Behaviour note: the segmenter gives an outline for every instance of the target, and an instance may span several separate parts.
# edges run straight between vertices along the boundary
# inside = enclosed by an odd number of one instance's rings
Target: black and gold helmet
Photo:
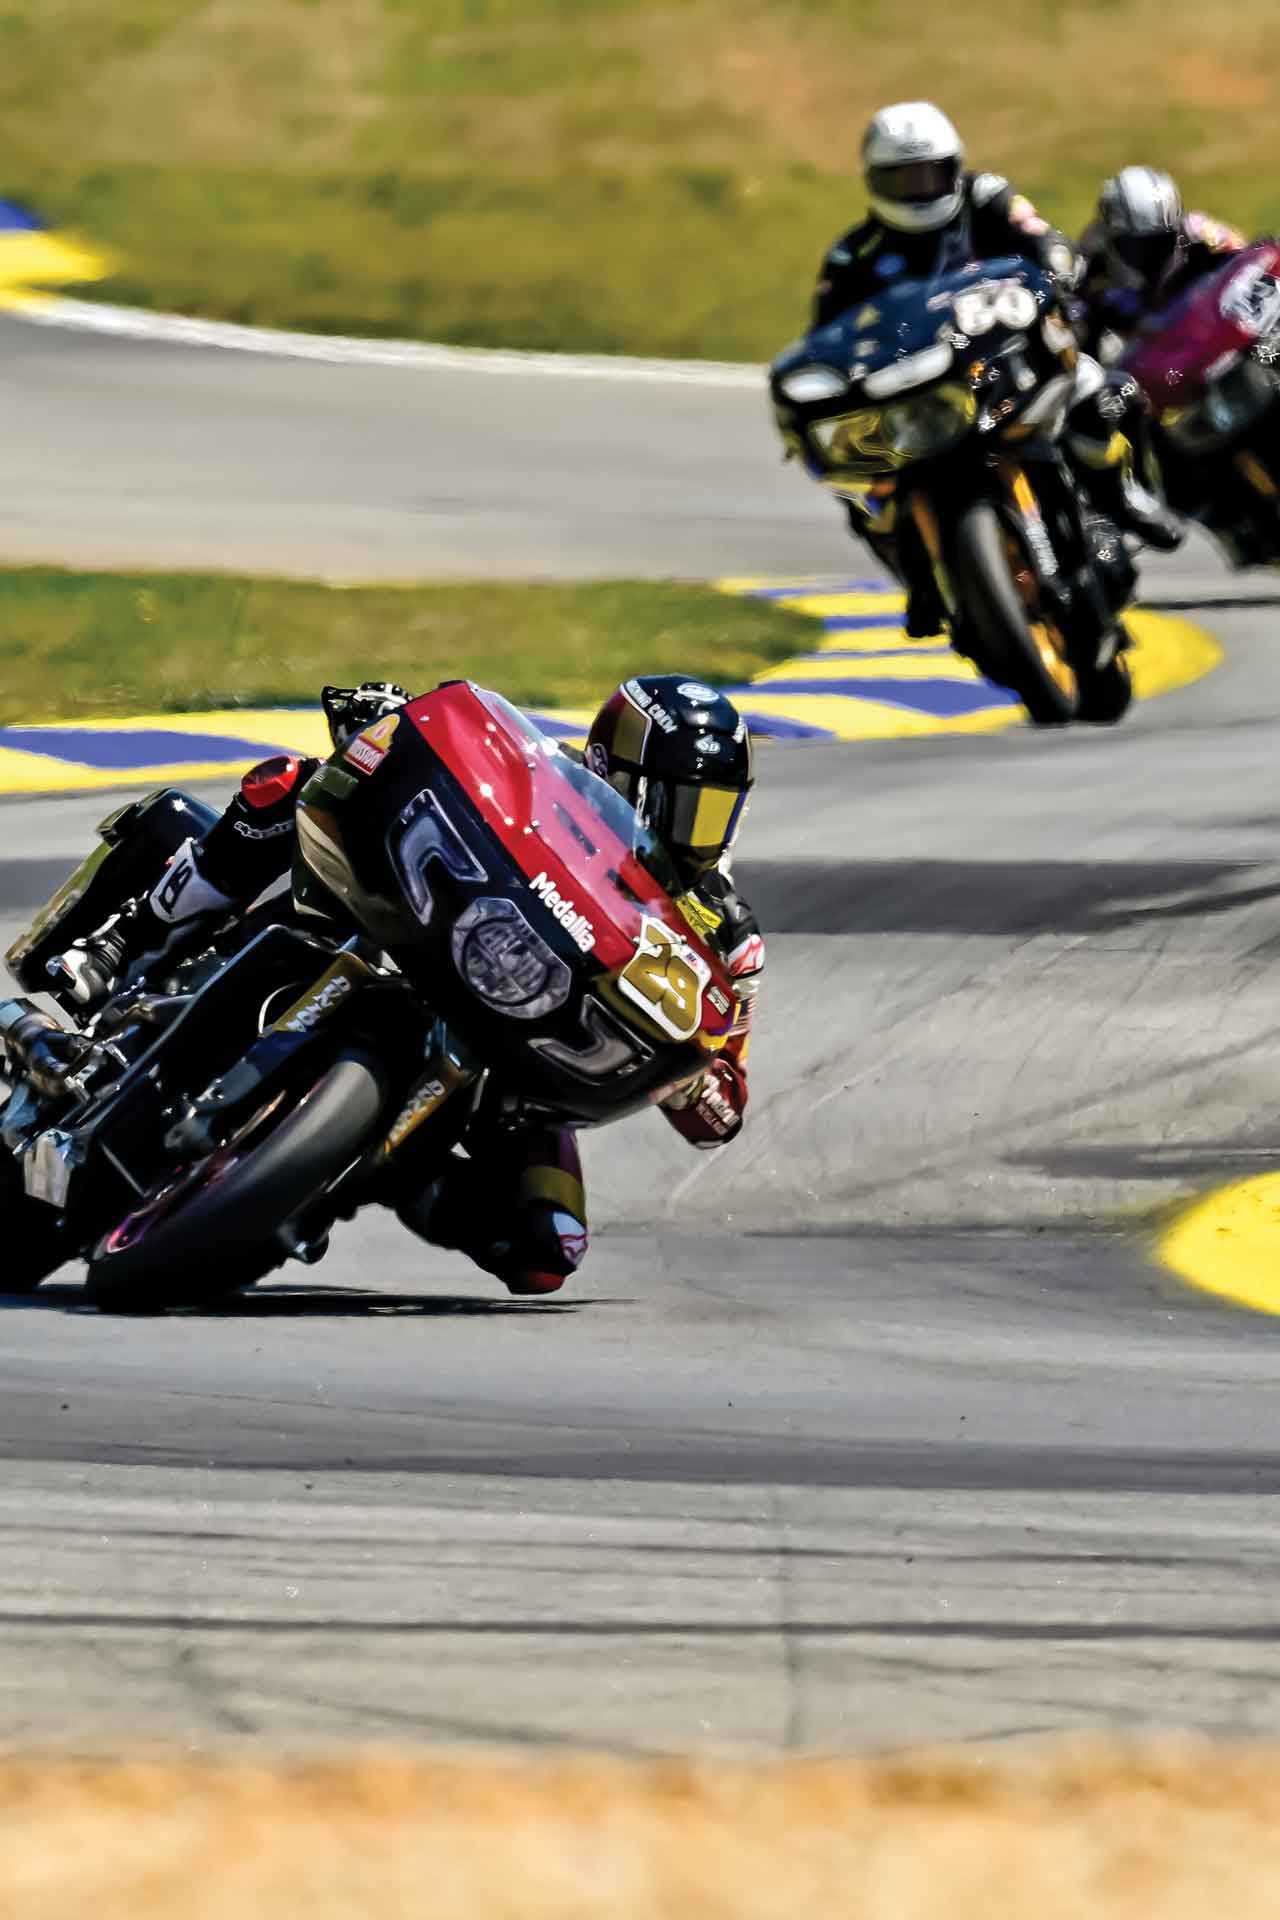
[[[586,766],[609,781],[633,806],[663,844],[686,880],[691,881],[717,865],[733,843],[753,781],[752,748],[747,724],[726,695],[681,674],[653,674],[630,678],[605,702],[592,724],[584,755]]]

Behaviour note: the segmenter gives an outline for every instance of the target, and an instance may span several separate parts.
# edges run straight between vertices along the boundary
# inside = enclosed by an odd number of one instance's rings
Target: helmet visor
[[[1111,241],[1117,258],[1147,284],[1155,283],[1169,266],[1178,248],[1179,236],[1176,230],[1164,230],[1153,233],[1133,234],[1116,234]]]
[[[900,203],[925,203],[943,200],[955,191],[959,175],[960,160],[955,156],[941,159],[925,159],[890,165],[872,166],[867,171],[868,190],[874,197]]]
[[[736,833],[747,798],[746,792],[740,789],[672,782],[664,784],[660,811],[663,818],[658,830],[673,852],[700,865],[709,866],[717,862]]]

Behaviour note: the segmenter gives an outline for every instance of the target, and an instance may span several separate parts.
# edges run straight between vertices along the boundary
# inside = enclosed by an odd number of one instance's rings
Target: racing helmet
[[[876,113],[866,130],[861,149],[863,172],[872,212],[886,225],[902,232],[925,232],[941,229],[957,217],[963,201],[962,163],[964,150],[957,129],[940,109],[928,102],[910,102],[889,106]]]
[[[584,754],[584,763],[626,798],[664,846],[682,876],[689,884],[719,864],[734,842],[753,781],[752,743],[746,722],[728,697],[696,680],[674,673],[642,675],[625,681],[603,705],[592,723]]]
[[[1167,173],[1144,166],[1127,166],[1106,181],[1101,192],[1098,211],[1110,263],[1120,282],[1132,288],[1156,289],[1173,268],[1185,250],[1185,226],[1183,202],[1175,182]]]
[[[395,683],[367,681],[352,689],[326,685],[321,690],[321,702],[335,750],[340,750],[373,723],[397,710],[408,702],[411,697],[407,690]]]

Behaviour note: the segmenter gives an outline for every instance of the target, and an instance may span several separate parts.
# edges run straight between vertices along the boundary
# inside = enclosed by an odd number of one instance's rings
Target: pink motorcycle
[[[1146,321],[1124,355],[1123,366],[1137,380],[1151,408],[1151,442],[1171,508],[1206,527],[1236,567],[1280,563],[1280,243],[1264,239],[1229,260],[1164,310]]]

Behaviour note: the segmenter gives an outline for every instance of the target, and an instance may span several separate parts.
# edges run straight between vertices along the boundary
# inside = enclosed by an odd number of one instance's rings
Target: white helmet
[[[1118,278],[1132,286],[1156,289],[1185,250],[1184,208],[1177,186],[1167,173],[1143,166],[1127,166],[1103,184],[1098,211],[1106,238],[1107,252]]]
[[[961,172],[963,149],[957,130],[942,111],[927,101],[893,105],[878,112],[869,124],[862,143],[863,170],[871,207],[882,223],[904,232],[922,232],[940,229],[952,221],[960,211],[963,195]]]

